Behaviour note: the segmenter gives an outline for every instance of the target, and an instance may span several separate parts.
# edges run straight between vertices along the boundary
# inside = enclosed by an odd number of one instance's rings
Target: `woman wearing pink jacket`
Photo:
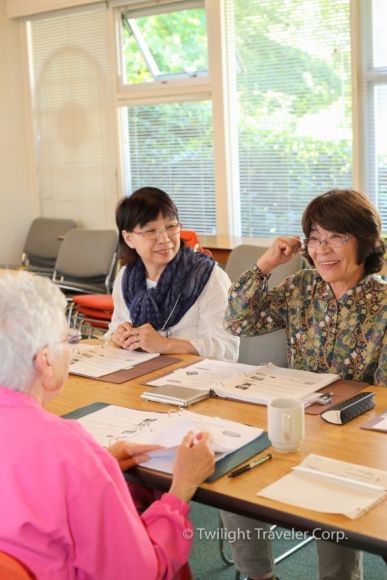
[[[198,485],[214,471],[214,456],[210,448],[210,434],[201,434],[198,443],[193,447],[193,432],[186,436],[177,453],[171,489],[139,516],[121,472],[147,459],[146,452],[156,448],[120,442],[107,450],[100,447],[90,435],[75,421],[66,420],[46,412],[42,407],[62,391],[67,378],[70,361],[70,344],[79,340],[79,336],[70,333],[63,312],[66,302],[59,290],[46,279],[20,272],[17,276],[0,279],[0,399],[0,442],[1,448],[0,479],[2,486],[0,497],[0,549],[21,561],[40,580],[128,580],[132,579],[157,580],[173,578],[187,561],[192,541],[184,531],[193,527],[187,518],[189,510],[188,504]]]

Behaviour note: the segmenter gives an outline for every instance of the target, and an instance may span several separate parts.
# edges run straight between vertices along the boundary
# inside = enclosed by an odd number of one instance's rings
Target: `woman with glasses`
[[[227,304],[227,293],[231,283],[224,271],[216,265],[212,258],[202,252],[195,252],[179,238],[182,225],[179,221],[177,208],[171,198],[163,190],[145,186],[119,202],[116,213],[116,219],[120,234],[121,262],[124,266],[119,272],[113,288],[114,310],[111,324],[105,338],[110,339],[122,348],[133,350],[140,348],[148,352],[156,352],[164,354],[185,353],[232,361],[236,361],[238,357],[239,339],[231,336],[223,329],[223,317]]]
[[[224,327],[234,335],[248,337],[272,332],[282,328],[287,329],[288,367],[320,373],[334,373],[345,379],[361,381],[382,386],[387,386],[387,284],[375,275],[383,267],[386,248],[381,235],[381,218],[376,209],[363,194],[349,190],[332,190],[316,198],[307,206],[302,219],[302,225],[305,236],[303,242],[298,236],[277,238],[272,245],[250,270],[243,274],[230,289],[228,309],[225,316]],[[357,580],[362,578],[361,552],[324,541],[318,541],[320,580]],[[231,546],[237,568],[253,578],[271,578],[274,566],[270,543],[261,541],[244,543],[237,540]],[[301,271],[269,292],[267,283],[273,270],[301,251],[314,269]],[[236,528],[254,530],[255,522],[225,513],[224,520],[228,530]]]
[[[0,550],[19,560],[38,578],[54,580],[123,580],[137,579],[162,580],[181,578],[180,569],[186,565],[192,541],[192,526],[188,519],[189,501],[197,488],[214,470],[214,455],[210,448],[211,435],[202,433],[194,446],[194,432],[188,434],[179,447],[174,464],[172,484],[169,492],[139,516],[121,471],[148,460],[147,453],[159,446],[137,445],[122,441],[105,450],[75,421],[60,418],[44,411],[43,406],[62,392],[68,375],[71,353],[67,343],[75,344],[81,336],[68,329],[64,313],[67,301],[59,289],[47,279],[22,272],[15,276],[0,279],[0,440],[1,449],[0,478],[3,487],[0,496]]]

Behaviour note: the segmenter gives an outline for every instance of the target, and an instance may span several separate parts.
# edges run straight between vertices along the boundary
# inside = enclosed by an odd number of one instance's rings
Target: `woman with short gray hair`
[[[77,343],[81,337],[75,329],[68,329],[64,313],[66,299],[48,279],[21,272],[16,275],[0,278],[0,443],[2,451],[0,477],[3,487],[0,497],[0,550],[19,560],[37,577],[53,580],[127,580],[138,578],[161,580],[181,577],[187,561],[192,541],[183,537],[183,531],[193,529],[187,517],[189,510],[188,504],[198,485],[214,471],[214,455],[210,448],[211,438],[210,434],[200,434],[194,446],[194,433],[190,432],[179,447],[174,465],[171,490],[139,516],[121,472],[148,459],[147,453],[159,446],[136,445],[122,441],[105,450],[75,421],[65,420],[44,411],[43,406],[62,392],[67,379],[71,356],[69,345]]]

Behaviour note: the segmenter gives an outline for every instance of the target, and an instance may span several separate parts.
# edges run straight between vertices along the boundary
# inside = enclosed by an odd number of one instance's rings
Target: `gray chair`
[[[97,230],[75,229],[69,231],[63,241],[55,265],[53,280],[65,293],[79,293],[88,294],[103,293],[110,294],[112,289],[113,275],[116,269],[117,261],[117,255],[118,233],[113,230]]]
[[[255,337],[241,337],[239,362],[247,364],[257,364],[270,362],[282,367],[288,367],[287,354],[286,331],[282,329],[275,332]],[[225,269],[232,282],[236,281],[239,276],[252,267],[268,248],[245,245],[240,245],[231,252]],[[279,285],[288,277],[293,275],[304,268],[309,266],[302,255],[298,254],[287,263],[276,268],[272,273],[269,283],[269,289]],[[275,559],[275,565],[315,539],[311,536]],[[218,544],[222,560],[228,564],[234,563],[224,555],[223,540]],[[235,572],[235,580],[239,580],[241,576],[239,571]],[[224,525],[220,516],[220,526]],[[271,529],[277,527],[272,525]]]
[[[238,362],[248,364],[256,364],[271,362],[281,367],[288,367],[287,354],[286,333],[284,329],[275,332],[260,336],[251,338],[241,337],[239,358]],[[259,247],[248,245],[239,245],[230,254],[225,270],[232,282],[235,282],[240,275],[251,268],[254,264],[265,252],[267,248]],[[303,257],[298,254],[287,263],[278,267],[273,271],[269,284],[269,289],[282,283],[285,278],[293,275],[304,267]]]
[[[76,228],[75,220],[66,219],[36,218],[32,223],[30,227],[24,247],[22,257],[22,263],[29,271],[33,271],[44,275],[48,275],[52,276],[54,269],[56,260],[62,243],[59,237],[64,235],[70,230]]]

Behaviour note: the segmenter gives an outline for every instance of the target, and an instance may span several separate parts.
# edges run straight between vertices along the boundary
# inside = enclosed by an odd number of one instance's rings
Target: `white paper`
[[[384,419],[372,427],[372,429],[387,431],[387,418],[384,418]]]
[[[259,368],[252,365],[248,365],[215,360],[205,359],[185,368],[180,368],[166,376],[147,383],[151,386],[158,386],[170,385],[182,386],[202,390],[209,390],[218,383],[244,374]]]
[[[363,466],[311,454],[294,471],[261,491],[256,495],[298,507],[309,509],[323,513],[333,513],[342,514],[352,519],[359,517],[373,505],[386,497],[387,483],[387,472]]]
[[[221,396],[258,404],[267,405],[269,401],[278,398],[285,398],[302,399],[306,397],[339,378],[339,375],[327,374],[320,374],[297,370],[280,368],[271,363],[267,365],[263,365],[257,369],[248,373],[245,377],[234,378],[217,385],[214,389],[215,393]]]
[[[262,434],[263,430],[227,420],[201,415],[184,410],[179,413],[159,413],[142,411],[110,405],[102,409],[79,419],[79,423],[103,446],[110,446],[118,440],[127,440],[135,443],[150,444],[161,444],[170,449],[165,453],[155,452],[155,458],[144,463],[145,467],[171,473],[174,456],[177,447],[181,442],[184,436],[191,430],[209,432],[213,435],[212,449],[216,454],[216,460],[231,452],[236,450],[251,442]]]
[[[142,353],[135,351],[129,351],[108,346],[100,346],[90,348],[86,350],[82,349],[79,353],[75,352],[72,355],[69,373],[96,378],[124,369],[131,368],[136,365],[148,361],[160,355],[157,353]]]

